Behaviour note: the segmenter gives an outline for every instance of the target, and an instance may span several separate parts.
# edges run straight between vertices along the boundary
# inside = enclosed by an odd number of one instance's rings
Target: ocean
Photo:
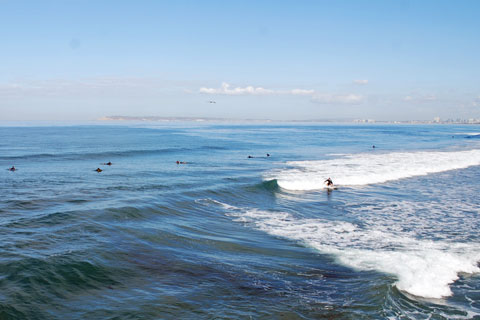
[[[193,123],[147,123],[107,125],[0,126],[0,270],[0,319],[480,319],[480,127],[469,125],[291,124],[217,124]],[[326,190],[322,182],[330,176],[337,189]]]

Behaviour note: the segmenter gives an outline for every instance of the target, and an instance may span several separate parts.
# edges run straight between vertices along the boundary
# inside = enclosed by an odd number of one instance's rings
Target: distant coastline
[[[218,122],[239,123],[243,123],[247,122],[252,123],[314,123],[344,123],[393,124],[480,124],[480,119],[451,119],[443,120],[437,117],[431,120],[390,120],[358,119],[311,119],[307,120],[303,119],[289,120],[255,119],[238,119],[228,118],[206,117],[172,117],[150,116],[105,116],[97,120],[99,121],[125,121],[148,122]]]

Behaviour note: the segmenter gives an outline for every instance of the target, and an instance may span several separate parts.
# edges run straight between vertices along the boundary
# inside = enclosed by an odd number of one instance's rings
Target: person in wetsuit
[[[325,185],[331,187],[329,186],[333,186],[333,182],[330,177],[324,181]]]

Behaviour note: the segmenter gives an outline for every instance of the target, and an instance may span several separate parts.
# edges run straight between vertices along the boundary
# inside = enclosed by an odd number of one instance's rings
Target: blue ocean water
[[[479,126],[433,125],[338,125],[286,124],[239,125],[220,124],[152,124],[131,125],[27,126],[0,126],[0,266],[0,319],[383,319],[480,319],[480,197],[480,130]],[[323,180],[332,177],[337,189],[325,190]],[[14,165],[18,171],[8,171]]]

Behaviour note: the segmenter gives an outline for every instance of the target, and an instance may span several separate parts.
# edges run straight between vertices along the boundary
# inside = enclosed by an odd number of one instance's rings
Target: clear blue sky
[[[444,118],[480,118],[480,1],[406,1],[175,1],[47,1],[0,0],[0,120],[90,120],[109,115],[151,116],[189,116],[288,119],[351,118],[371,118],[381,120],[431,119],[436,116]]]

